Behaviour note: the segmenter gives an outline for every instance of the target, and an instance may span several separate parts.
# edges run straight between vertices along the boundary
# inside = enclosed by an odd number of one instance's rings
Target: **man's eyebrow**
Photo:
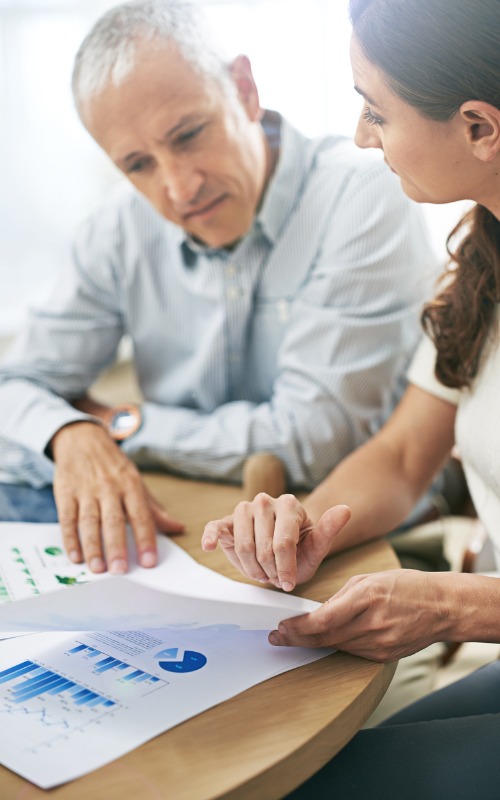
[[[198,113],[194,113],[183,116],[170,130],[169,128],[162,139],[167,140],[173,136],[187,124],[191,124],[199,119],[200,115]],[[117,166],[126,167],[127,164],[142,154],[138,151],[134,151],[121,158],[116,159],[114,162]]]
[[[377,106],[378,108],[382,108],[377,102],[366,94],[361,88],[356,85],[354,85],[354,90],[366,100],[371,105]]]
[[[171,129],[169,129],[166,133],[164,137],[166,139],[170,138],[176,134],[181,128],[187,124],[190,124],[198,120],[201,115],[197,112],[183,116]]]
[[[114,163],[120,168],[125,168],[128,163],[132,161],[141,154],[137,151],[132,152],[126,155],[126,156],[115,159],[113,159]]]

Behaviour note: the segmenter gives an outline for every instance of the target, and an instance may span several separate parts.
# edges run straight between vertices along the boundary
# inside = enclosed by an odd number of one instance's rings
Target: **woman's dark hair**
[[[350,0],[349,11],[355,36],[368,60],[382,71],[391,90],[425,117],[439,121],[450,120],[467,100],[481,100],[500,109],[500,0]],[[477,204],[461,221],[447,239],[451,263],[442,279],[440,292],[434,301],[425,306],[422,317],[424,327],[434,341],[437,349],[436,376],[445,385],[458,388],[470,385],[478,370],[481,354],[500,295],[500,223],[489,210]],[[466,235],[453,253],[450,247],[458,231]]]

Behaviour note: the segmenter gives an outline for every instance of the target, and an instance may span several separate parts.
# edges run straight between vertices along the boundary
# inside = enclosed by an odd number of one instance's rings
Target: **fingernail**
[[[280,623],[278,627],[278,631],[281,635],[286,636],[287,634],[287,630],[285,626],[281,623]]]
[[[110,573],[117,574],[122,574],[127,572],[127,562],[123,559],[116,559],[112,561],[110,568]]]
[[[266,578],[261,578],[257,580],[259,581],[257,582],[264,584],[266,584],[270,581]]]
[[[89,566],[92,572],[101,572],[105,570],[105,561],[101,558],[95,557],[89,562]]]
[[[277,631],[273,631],[268,635],[268,640],[271,645],[278,646],[279,644],[279,638],[277,634]]]
[[[156,555],[151,552],[146,552],[141,555],[140,560],[140,565],[146,568],[154,567],[157,562]]]
[[[81,554],[77,551],[74,550],[69,553],[69,558],[72,562],[77,563],[81,563],[82,557],[81,559]]]
[[[293,590],[294,589],[294,585],[290,582],[285,582],[282,584],[282,588],[283,590],[288,592]]]

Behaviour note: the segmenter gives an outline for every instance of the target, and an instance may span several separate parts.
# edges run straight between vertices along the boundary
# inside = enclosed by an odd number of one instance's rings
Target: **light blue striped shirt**
[[[63,400],[83,394],[114,357],[123,334],[131,335],[139,383],[145,399],[143,428],[122,447],[141,466],[165,468],[192,475],[238,482],[246,455],[258,451],[274,452],[284,461],[290,486],[314,487],[336,463],[380,428],[403,391],[406,367],[420,337],[418,313],[437,272],[419,209],[403,195],[398,182],[376,154],[356,149],[352,142],[340,136],[308,140],[283,120],[279,162],[251,231],[232,251],[201,248],[186,240],[184,231],[164,219],[127,183],[79,229],[74,246],[46,305],[31,310],[27,326],[0,370],[0,480],[27,482],[37,487],[52,481],[53,464],[43,453],[54,432],[70,421],[86,417]]]

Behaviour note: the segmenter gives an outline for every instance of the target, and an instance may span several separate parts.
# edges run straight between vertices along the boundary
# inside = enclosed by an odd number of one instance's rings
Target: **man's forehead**
[[[181,124],[182,119],[213,107],[222,89],[209,79],[204,80],[194,68],[182,56],[177,49],[170,48],[148,53],[138,51],[136,65],[120,84],[115,85],[108,83],[98,95],[89,99],[82,108],[82,120],[93,136],[105,124],[133,124],[145,109],[147,114],[164,116],[169,129]]]
[[[171,86],[175,88],[179,81],[197,86],[203,85],[208,81],[195,66],[186,59],[174,42],[170,41],[160,42],[137,42],[133,64],[128,75],[123,79],[123,84],[135,82],[144,83],[148,86],[155,85]]]
[[[207,76],[203,76],[200,71],[184,57],[175,43],[168,41],[156,43],[139,42],[136,47],[133,60],[129,69],[126,74],[122,76],[118,82],[114,80],[112,75],[99,94],[119,96],[134,91],[145,95],[159,90],[166,96],[170,95],[175,96],[181,91],[198,92],[202,93],[205,86],[209,84],[210,80]],[[98,94],[95,98],[90,97],[88,102],[99,98]]]

